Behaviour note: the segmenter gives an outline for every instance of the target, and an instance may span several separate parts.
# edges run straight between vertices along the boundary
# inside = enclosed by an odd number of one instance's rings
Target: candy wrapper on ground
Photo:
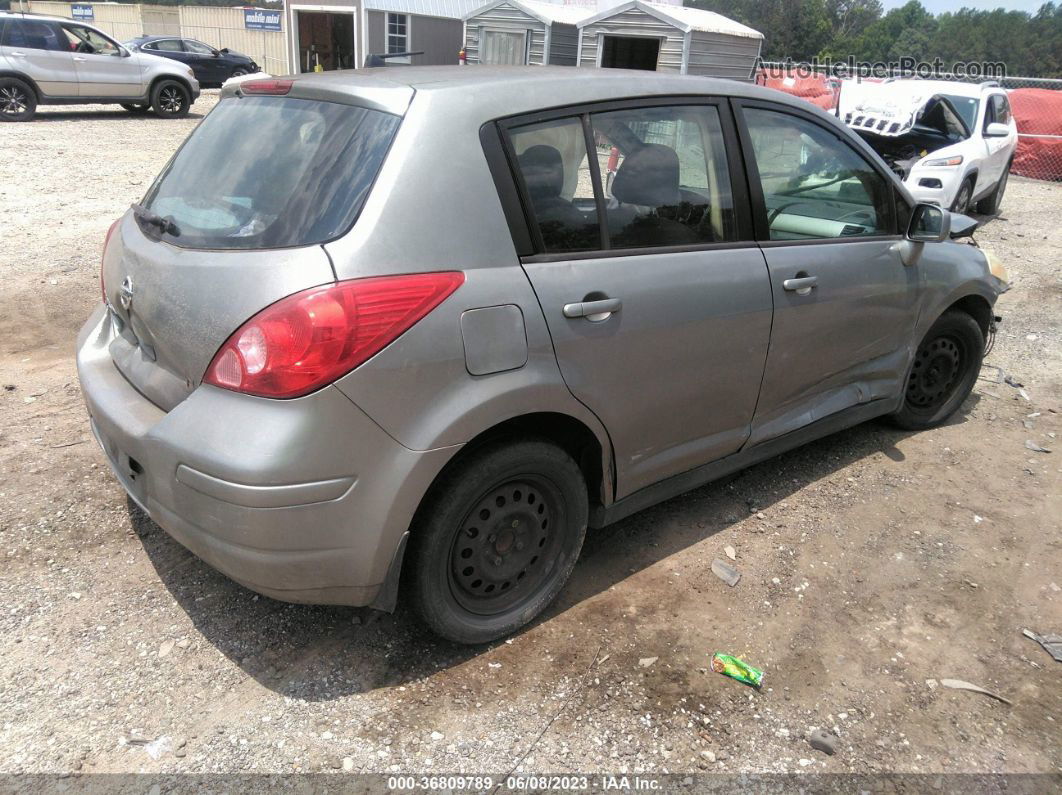
[[[763,675],[762,671],[751,666],[736,657],[720,653],[715,653],[712,658],[711,665],[713,671],[720,673],[757,688],[761,686]]]

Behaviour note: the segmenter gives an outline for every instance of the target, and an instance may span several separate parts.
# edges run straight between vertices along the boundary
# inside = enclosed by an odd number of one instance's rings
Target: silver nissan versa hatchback
[[[1006,274],[983,250],[950,239],[971,234],[974,221],[913,200],[873,151],[833,117],[779,93],[736,82],[638,72],[560,68],[412,67],[257,80],[229,87],[149,190],[108,232],[102,264],[103,299],[79,335],[77,363],[93,429],[122,485],[151,518],[202,559],[257,592],[286,601],[394,607],[401,592],[432,631],[471,644],[498,638],[528,623],[553,600],[573,569],[587,531],[813,439],[885,414],[909,430],[938,426],[962,405],[977,376]]]

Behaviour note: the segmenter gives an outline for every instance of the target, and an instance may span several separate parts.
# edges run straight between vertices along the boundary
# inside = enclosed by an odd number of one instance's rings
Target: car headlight
[[[1009,275],[1007,270],[998,257],[992,251],[982,248],[981,250],[985,257],[988,265],[989,272],[1005,285],[1009,285]]]
[[[963,156],[957,155],[952,157],[929,160],[923,163],[924,166],[956,166],[963,163]]]

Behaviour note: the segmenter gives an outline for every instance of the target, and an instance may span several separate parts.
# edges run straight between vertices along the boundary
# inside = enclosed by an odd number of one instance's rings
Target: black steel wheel
[[[170,80],[164,80],[157,84],[152,93],[152,106],[157,116],[164,118],[181,118],[187,115],[191,105],[191,97],[187,88],[181,83]]]
[[[941,424],[956,411],[970,393],[981,367],[985,342],[984,334],[975,320],[967,313],[953,310],[946,313],[932,326],[917,350],[907,378],[903,406],[892,418],[899,426],[910,429],[925,429]]]
[[[11,77],[0,77],[0,121],[18,122],[31,120],[35,114],[37,103],[36,96],[32,88],[25,81]]]
[[[506,610],[539,588],[549,573],[548,563],[556,557],[563,535],[555,529],[564,525],[564,502],[559,490],[552,482],[532,477],[524,477],[503,483],[489,491],[465,518],[461,532],[457,533],[450,556],[450,587],[456,601],[468,611],[482,615],[493,615]]]
[[[436,634],[461,643],[483,643],[507,635],[532,620],[553,600],[569,576],[581,548],[588,516],[587,490],[579,466],[566,452],[544,440],[523,440],[493,443],[461,462],[435,486],[418,515],[411,535],[409,559],[412,575],[410,594],[415,611]]]

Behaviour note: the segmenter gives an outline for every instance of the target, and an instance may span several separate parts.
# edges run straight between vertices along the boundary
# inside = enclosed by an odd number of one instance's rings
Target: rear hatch
[[[198,386],[215,352],[242,323],[271,303],[300,290],[335,280],[334,272],[322,244],[345,234],[356,221],[402,118],[394,109],[406,107],[413,91],[405,86],[384,110],[371,89],[367,100],[350,91],[353,77],[343,86],[299,88],[302,80],[270,82],[278,95],[244,95],[247,84],[223,92],[222,100],[192,134],[151,187],[143,201],[124,216],[106,250],[103,266],[104,290],[119,331],[109,348],[116,366],[143,395],[164,410],[170,410]]]

